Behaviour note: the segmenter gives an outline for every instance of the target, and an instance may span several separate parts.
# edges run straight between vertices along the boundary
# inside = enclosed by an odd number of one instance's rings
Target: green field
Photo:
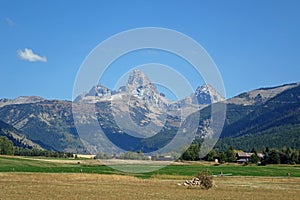
[[[118,172],[106,166],[102,165],[89,165],[72,163],[68,164],[68,163],[61,162],[59,161],[64,161],[64,159],[52,159],[54,162],[45,161],[44,159],[40,158],[41,159],[32,160],[31,158],[13,157],[0,157],[0,172],[31,172],[54,173],[79,173],[81,169],[86,173],[112,174],[117,174]],[[82,162],[82,160],[79,160],[75,162]]]
[[[169,165],[161,169],[149,173],[139,174],[132,174],[135,176],[143,178],[149,178],[155,176],[169,175],[172,176],[182,176],[189,177],[195,175],[200,171],[209,170],[209,172],[215,175],[222,173],[226,175],[237,176],[257,176],[280,177],[286,177],[288,172],[291,177],[300,177],[300,165],[277,165],[257,166],[253,165],[245,166],[233,164],[225,164],[217,166],[211,164],[198,162],[199,163],[193,163],[183,164],[181,163]],[[108,174],[125,174],[124,172],[120,172],[109,167],[101,164],[101,163],[95,160],[85,160],[63,159],[55,159],[27,157],[14,157],[0,156],[0,172],[30,172],[53,173],[80,173],[81,169],[85,173]],[[143,165],[133,164],[123,165],[128,168],[134,168],[138,169],[144,167]]]

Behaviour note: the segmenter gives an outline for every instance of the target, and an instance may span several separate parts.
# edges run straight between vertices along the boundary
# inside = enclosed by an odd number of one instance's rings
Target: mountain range
[[[203,138],[211,136],[210,129],[212,105],[225,104],[227,109],[225,124],[216,148],[222,149],[232,145],[239,149],[248,150],[253,147],[261,149],[265,146],[280,148],[286,146],[300,148],[300,83],[289,84],[276,87],[258,89],[241,94],[226,100],[211,86],[207,84],[198,87],[195,92],[185,99],[174,102],[167,99],[164,94],[160,93],[155,86],[144,73],[138,70],[132,70],[126,85],[114,91],[100,84],[95,86],[85,93],[77,97],[74,102],[62,100],[48,100],[37,96],[20,97],[16,99],[0,99],[0,134],[6,136],[13,141],[16,146],[39,148],[51,150],[84,153],[90,152],[96,145],[88,139],[92,135],[97,135],[97,128],[100,124],[102,130],[108,133],[104,136],[114,141],[117,145],[131,151],[142,150],[143,152],[152,151],[163,146],[174,137],[181,120],[178,109],[185,113],[182,118],[187,118],[195,113],[199,113],[199,124],[192,125],[198,127],[195,138]],[[103,143],[101,147],[105,148],[111,144]],[[95,115],[89,115],[90,111],[95,111]],[[140,140],[131,139],[138,136]],[[85,133],[83,137],[78,131]],[[103,136],[99,136],[101,141]]]

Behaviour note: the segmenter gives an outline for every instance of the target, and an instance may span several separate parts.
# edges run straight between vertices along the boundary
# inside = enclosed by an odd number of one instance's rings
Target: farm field
[[[103,165],[97,160],[84,159],[80,160],[68,159],[61,159],[29,157],[18,157],[0,156],[0,200],[9,199],[278,199],[282,200],[287,199],[297,199],[300,195],[300,165],[294,165],[243,166],[232,164],[226,164],[215,166],[210,163],[181,163],[173,164],[154,172],[143,174],[126,174]],[[200,171],[209,170],[210,173],[217,175],[221,172],[232,176],[214,177],[216,187],[208,190],[203,190],[195,188],[189,189],[181,185],[185,180],[190,179]],[[127,162],[126,166],[137,168],[144,166],[141,164]],[[290,177],[287,177],[287,173],[290,173]],[[82,168],[83,173],[79,173]]]
[[[182,183],[184,179],[175,180],[162,177],[158,178],[142,179],[130,176],[116,175],[85,174],[73,173],[63,174],[59,173],[0,173],[0,200],[13,199],[282,199],[297,199],[300,195],[300,178],[281,178],[259,177],[221,177],[215,178],[216,187],[208,190],[194,189],[188,189],[183,186],[178,186],[177,183]]]
[[[300,165],[277,165],[257,166],[253,165],[245,166],[233,164],[223,164],[218,166],[205,162],[194,162],[192,163],[174,163],[156,171],[140,174],[131,174],[134,176],[142,178],[150,178],[159,175],[165,175],[189,177],[193,176],[199,172],[208,170],[212,174],[217,175],[221,173],[225,174],[229,174],[233,176],[257,176],[280,177],[286,177],[288,172],[291,177],[300,177]],[[81,160],[67,159],[54,159],[30,157],[18,157],[0,156],[0,172],[32,172],[55,173],[78,173],[82,170],[84,173],[107,174],[115,174],[124,175],[124,172],[120,172],[102,164],[98,160],[85,159]],[[144,164],[139,164],[135,163],[133,164],[124,164],[123,168],[135,168],[138,172],[139,168],[144,168]],[[161,167],[158,165],[163,163],[152,162],[154,167]]]

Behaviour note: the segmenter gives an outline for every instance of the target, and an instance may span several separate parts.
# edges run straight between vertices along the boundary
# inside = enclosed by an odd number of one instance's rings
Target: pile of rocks
[[[196,187],[198,187],[202,189],[208,189],[212,187],[216,187],[216,186],[213,180],[212,180],[209,182],[207,182],[207,179],[203,180],[200,179],[196,177],[195,177],[190,180],[186,180],[183,184],[179,183],[177,185],[181,186],[181,185],[185,186],[189,188]]]
[[[182,184],[185,186],[201,186],[201,182],[199,178],[195,177],[191,180],[187,180]]]

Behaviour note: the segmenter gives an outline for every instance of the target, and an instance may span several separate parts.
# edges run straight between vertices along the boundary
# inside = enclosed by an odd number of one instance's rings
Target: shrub
[[[208,173],[210,172],[206,171],[201,171],[203,172],[199,172],[196,176],[200,181],[201,188],[205,189],[209,189],[213,187],[214,183],[213,182],[213,176]]]

